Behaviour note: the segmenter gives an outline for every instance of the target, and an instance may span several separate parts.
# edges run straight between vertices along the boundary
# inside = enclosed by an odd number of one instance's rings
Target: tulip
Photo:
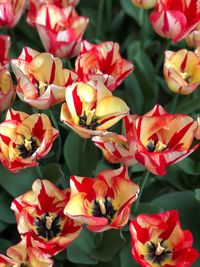
[[[157,1],[158,0],[131,0],[134,5],[141,8],[145,9],[149,9],[154,7]]]
[[[114,163],[121,163],[130,166],[134,165],[138,162],[133,158],[132,152],[129,148],[128,141],[126,137],[122,135],[120,135],[114,134],[116,135],[102,137],[100,136],[93,136],[92,140],[98,148],[99,147],[102,151],[104,156],[109,162]]]
[[[119,142],[119,138],[114,139],[112,136],[107,138],[92,138],[96,145],[100,147],[109,161],[114,163],[121,162],[127,166],[131,166],[139,163],[143,165],[151,172],[156,175],[162,175],[166,174],[166,169],[168,166],[180,161],[189,155],[198,148],[198,144],[190,148],[197,130],[197,122],[193,120],[190,116],[183,114],[168,114],[160,105],[156,105],[155,107],[143,116],[133,115],[129,115],[124,118],[126,137],[124,137],[126,141],[125,145]]]
[[[47,180],[42,180],[36,179],[32,186],[32,190],[16,198],[11,204],[11,208],[15,213],[18,226],[18,230],[22,238],[27,236],[31,236],[34,241],[34,247],[35,247],[48,256],[53,256],[63,250],[79,235],[81,230],[81,226],[79,223],[75,222],[68,217],[64,215],[63,211],[69,199],[69,190],[61,190],[57,188],[54,184]]]
[[[17,111],[10,109],[7,113],[5,121],[0,124],[0,159],[2,163],[9,171],[13,172],[17,172],[25,168],[39,165],[37,161],[43,157],[48,153],[52,146],[54,139],[58,136],[59,132],[54,128],[52,126],[51,122],[46,114],[37,114],[29,115],[23,112]]]
[[[170,90],[172,90],[172,91],[180,94],[187,95],[191,93],[199,86],[200,82],[200,57],[195,53],[191,51],[189,51],[185,49],[182,49],[177,52],[167,51],[165,52],[164,73],[165,79]]]
[[[170,210],[162,213],[151,215],[140,214],[136,219],[131,221],[130,226],[130,231],[132,238],[132,254],[135,261],[139,263],[143,267],[166,267],[170,266],[179,267],[190,267],[200,254],[192,247],[193,239],[192,234],[187,230],[182,230],[179,219],[177,210]]]
[[[8,55],[11,43],[10,42],[10,36],[6,35],[0,35],[0,48],[1,46],[0,55],[0,67],[3,66],[5,66],[7,64],[8,60]]]
[[[185,40],[188,45],[188,46],[196,48],[200,46],[200,24],[198,24],[198,25],[195,29],[194,31],[193,31],[188,35],[187,36],[185,39]]]
[[[11,106],[11,102],[12,103],[15,96],[15,89],[12,80],[10,72],[4,67],[2,68],[0,68],[0,111],[3,111],[7,109]]]
[[[60,8],[66,7],[70,5],[71,5],[75,6],[78,2],[78,0],[30,0],[28,13],[27,16],[27,22],[33,26],[35,26],[35,19],[37,15],[37,12],[42,5],[48,5],[52,4]]]
[[[70,183],[71,192],[69,201],[64,209],[64,213],[71,218],[82,223],[87,224],[87,228],[92,231],[101,232],[113,228],[121,228],[128,222],[130,211],[130,207],[134,201],[136,201],[138,195],[139,189],[138,185],[132,182],[131,181],[128,176],[126,166],[115,170],[106,170],[101,172],[97,175],[96,179],[85,177],[71,176]]]
[[[81,42],[81,50],[79,55],[76,60],[75,65],[75,71],[78,76],[80,81],[88,82],[90,80],[99,80],[112,92],[132,71],[134,67],[132,63],[122,58],[119,51],[119,44],[112,42],[105,42],[98,44],[93,44],[86,41]]]
[[[15,26],[17,24],[21,17],[23,12],[24,12],[27,1],[25,0],[3,0],[3,1],[1,0],[0,3],[0,27],[6,27],[11,28]]]
[[[61,120],[71,128],[83,138],[90,138],[91,135],[105,135],[110,134],[105,130],[112,126],[120,120],[124,116],[129,112],[129,108],[124,101],[117,97],[112,96],[111,92],[99,81],[91,81],[87,83],[78,82],[71,85],[66,88],[66,103],[63,104],[61,110]]]
[[[199,0],[158,0],[155,7],[155,11],[150,14],[150,20],[154,29],[156,33],[163,37],[171,39],[175,42],[177,42],[185,38],[189,33],[193,31],[200,21],[200,9]]]
[[[51,53],[55,56],[63,58],[69,58],[77,56],[80,50],[80,44],[88,23],[88,17],[78,16],[78,15],[72,5],[64,8],[60,8],[56,6],[52,5],[42,5],[38,11],[35,22],[38,33],[44,47],[46,51]]]
[[[50,53],[40,53],[30,48],[25,47],[21,54],[18,58],[11,61],[12,67],[18,82],[16,89],[17,94],[21,100],[39,109],[46,109],[53,105],[64,101],[65,97],[65,88],[75,80],[77,79],[77,75],[67,69],[63,69],[62,63],[60,59],[51,55]]]
[[[30,236],[28,236],[18,243],[18,244],[11,247],[7,249],[7,254],[11,259],[8,258],[8,265],[2,265],[6,267],[12,266],[14,267],[17,266],[33,266],[52,267],[53,265],[53,260],[49,259],[47,256],[35,247],[34,248],[34,243]],[[1,258],[0,260],[0,267],[1,265]]]

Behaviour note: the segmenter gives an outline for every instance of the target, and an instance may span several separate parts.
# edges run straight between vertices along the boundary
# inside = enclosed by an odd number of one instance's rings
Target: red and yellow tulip
[[[134,5],[141,8],[145,9],[149,9],[154,7],[157,1],[158,0],[131,0]]]
[[[22,266],[35,266],[41,267],[39,266],[46,267],[52,267],[53,265],[53,260],[49,259],[49,257],[43,253],[34,246],[34,242],[29,235],[17,244],[7,249],[7,255],[11,258],[7,258],[7,264],[3,265],[1,265],[1,255],[0,258],[0,266],[4,267],[8,267],[13,266],[13,267]]]
[[[150,20],[154,29],[156,33],[163,37],[171,39],[175,42],[177,42],[186,37],[189,33],[193,31],[200,21],[200,9],[199,0],[183,0],[175,1],[169,0],[158,0],[155,7],[155,11],[150,14]]]
[[[73,6],[69,6],[64,8],[60,8],[54,5],[42,5],[39,9],[35,20],[35,24],[39,35],[43,45],[46,51],[51,53],[56,56],[63,58],[69,58],[77,56],[80,50],[80,44],[88,23],[88,18],[83,16],[79,16],[76,12]]]
[[[1,67],[3,68],[0,68],[0,112],[5,110],[9,108],[14,99],[15,95],[15,88],[13,84],[10,72],[5,67]]]
[[[14,27],[17,24],[21,17],[26,5],[27,1],[25,0],[1,0],[0,3],[0,27],[6,27],[10,28]]]
[[[166,51],[165,53],[164,72],[165,79],[170,90],[172,90],[172,91],[180,94],[187,95],[191,93],[197,88],[200,83],[200,57],[195,53],[191,51],[189,51],[185,49],[182,49],[176,52],[170,51]]]
[[[109,162],[114,163],[121,163],[125,165],[130,166],[134,165],[138,162],[134,159],[132,152],[129,148],[129,146],[128,141],[126,137],[122,135],[114,134],[116,135],[111,136],[107,136],[103,137],[99,136],[94,136],[92,139],[97,147],[99,147],[102,151],[104,156]]]
[[[11,61],[12,67],[18,82],[16,89],[18,95],[21,100],[39,109],[46,109],[53,105],[64,101],[65,97],[65,87],[72,83],[78,78],[74,73],[66,69],[63,69],[62,63],[60,59],[54,56],[49,53],[40,53],[30,48],[26,47],[18,58]]]
[[[190,267],[197,258],[199,254],[192,246],[193,240],[192,234],[187,230],[182,230],[178,216],[178,212],[175,210],[168,211],[153,215],[148,215],[142,214],[137,216],[135,220],[131,221],[130,226],[130,232],[132,236],[132,254],[135,261],[139,263],[143,267],[158,267],[156,266],[165,267],[173,266],[176,267]]]
[[[83,138],[90,138],[91,135],[106,135],[109,133],[105,130],[112,126],[116,123],[129,112],[129,109],[125,102],[119,98],[112,95],[112,93],[99,81],[91,81],[87,83],[78,82],[71,85],[66,88],[66,103],[63,104],[61,110],[61,120],[65,123]]]
[[[76,60],[75,65],[75,71],[78,76],[80,81],[88,82],[90,80],[100,80],[112,92],[132,71],[134,67],[132,63],[122,58],[119,51],[119,44],[109,41],[98,44],[93,44],[86,41],[81,42],[81,50],[79,55]]]
[[[0,48],[1,46],[0,53],[0,67],[3,66],[5,66],[8,62],[8,55],[11,43],[10,38],[10,36],[6,35],[0,35]]]
[[[160,105],[156,105],[155,107],[143,116],[133,115],[129,115],[124,118],[126,135],[125,143],[119,142],[119,136],[116,140],[112,137],[104,138],[93,138],[95,144],[101,148],[108,160],[115,163],[118,162],[122,162],[127,165],[132,165],[138,162],[146,167],[148,170],[156,175],[164,175],[166,172],[166,167],[183,159],[192,153],[200,145],[196,145],[190,149],[197,129],[197,122],[193,120],[190,116],[183,114],[168,114]]]
[[[29,8],[27,16],[27,22],[33,26],[35,25],[35,19],[37,15],[37,12],[42,5],[47,5],[52,4],[60,8],[67,7],[68,5],[72,5],[75,6],[78,2],[78,0],[29,0]]]
[[[196,48],[200,46],[200,23],[195,29],[194,31],[193,31],[188,35],[187,36],[185,39],[185,40],[188,45],[188,46]]]
[[[94,180],[94,178],[71,176],[70,183],[71,192],[70,199],[65,208],[64,213],[71,218],[80,222],[87,224],[87,228],[92,231],[99,232],[107,230],[111,228],[121,228],[128,222],[131,204],[136,201],[139,190],[138,185],[132,182],[129,178],[127,172],[126,167],[122,167],[115,170],[108,170],[100,172]]]
[[[11,109],[7,113],[5,121],[0,124],[0,159],[2,163],[9,171],[13,172],[17,172],[22,169],[29,167],[37,166],[38,164],[37,160],[41,159],[43,157],[48,153],[52,146],[53,141],[59,134],[57,130],[53,128],[51,122],[46,114],[37,114],[29,115],[23,112],[15,111]]]
[[[55,255],[66,248],[80,233],[81,229],[81,225],[68,217],[64,215],[63,211],[69,199],[69,194],[70,194],[68,190],[61,190],[57,188],[54,184],[47,180],[41,180],[37,179],[32,186],[32,190],[20,196],[13,201],[11,205],[11,209],[13,209],[15,213],[18,226],[18,230],[22,237],[31,236],[34,241],[34,247],[36,247],[41,251],[48,256],[52,256]]]

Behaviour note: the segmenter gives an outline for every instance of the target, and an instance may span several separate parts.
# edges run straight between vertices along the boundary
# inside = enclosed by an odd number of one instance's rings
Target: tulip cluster
[[[50,267],[54,265],[53,257],[67,248],[80,234],[85,224],[87,230],[98,233],[113,229],[119,230],[129,224],[132,241],[132,255],[135,261],[144,267],[190,267],[200,255],[194,247],[191,231],[182,229],[177,210],[170,210],[151,215],[141,214],[138,207],[147,179],[132,181],[130,166],[141,165],[145,170],[143,177],[150,172],[154,175],[161,176],[167,174],[167,167],[176,163],[187,157],[199,148],[200,132],[200,116],[192,116],[182,113],[174,113],[174,105],[169,113],[158,103],[143,115],[134,113],[120,96],[121,92],[118,88],[125,78],[129,76],[135,68],[132,62],[123,58],[119,43],[111,41],[83,40],[83,36],[88,26],[89,18],[78,14],[76,7],[78,0],[30,0],[28,6],[25,0],[0,1],[0,27],[14,28],[27,8],[26,21],[33,28],[40,39],[45,51],[41,52],[25,45],[18,57],[9,59],[10,37],[6,35],[0,35],[0,110],[0,163],[10,172],[15,174],[26,168],[35,167],[42,176],[38,161],[44,158],[52,148],[55,139],[59,136],[59,141],[64,134],[60,127],[73,131],[79,136],[78,140],[84,137],[84,146],[89,138],[92,146],[100,148],[105,159],[110,162],[109,169],[99,171],[98,167],[87,178],[84,173],[78,176],[75,172],[70,175],[69,181],[55,184],[45,177],[37,177],[29,191],[13,199],[10,207],[14,212],[21,241],[7,249],[6,256],[0,253],[0,266],[5,267],[15,266]],[[133,0],[128,4],[145,9],[155,8],[148,18],[156,33],[175,42],[185,39],[188,45],[197,50],[193,51],[178,47],[176,51],[166,49],[163,54],[165,58],[163,66],[163,73],[168,88],[174,93],[188,95],[194,92],[200,84],[200,0]],[[11,107],[16,95],[34,113],[28,114]],[[123,130],[119,134],[109,129],[123,119]],[[59,108],[60,124],[52,114],[53,108]],[[13,82],[10,70],[10,66],[16,81]],[[122,164],[114,169],[112,164]],[[71,58],[75,58],[71,67]]]

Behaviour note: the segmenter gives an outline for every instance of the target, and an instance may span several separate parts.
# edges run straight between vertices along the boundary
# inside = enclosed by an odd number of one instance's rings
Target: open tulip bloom
[[[88,82],[90,80],[100,80],[112,92],[132,71],[134,67],[132,63],[122,58],[119,51],[119,43],[110,42],[105,42],[98,44],[93,44],[86,41],[82,41],[81,46],[81,50],[79,55],[76,60],[75,65],[75,71],[78,76],[80,81]]]
[[[137,162],[145,166],[148,170],[156,175],[162,175],[166,174],[166,167],[183,159],[192,153],[200,145],[196,145],[190,149],[197,129],[197,122],[193,120],[190,116],[183,114],[168,114],[160,105],[156,105],[153,109],[141,117],[137,115],[129,115],[124,118],[125,123],[126,137],[125,142],[118,142],[118,145],[112,143],[116,142],[112,136],[109,143],[109,136],[106,140],[104,137],[94,137],[93,140],[97,146],[101,148],[106,158],[112,162],[122,162],[127,165],[132,165]],[[132,161],[130,160],[132,155]]]
[[[69,6],[64,8],[60,8],[54,5],[42,5],[37,13],[36,20],[36,27],[41,40],[45,50],[51,53],[55,56],[63,58],[69,58],[77,56],[80,50],[80,44],[88,23],[88,17],[78,16],[73,6]]]
[[[105,130],[112,126],[116,123],[129,112],[129,108],[124,101],[117,97],[113,96],[111,92],[99,81],[91,81],[87,83],[78,82],[71,85],[66,88],[66,103],[63,104],[61,110],[61,120],[71,128],[83,138],[90,138],[91,135],[105,135],[110,134]]]
[[[53,128],[51,122],[46,114],[37,114],[29,115],[23,112],[15,111],[11,109],[7,113],[5,121],[0,124],[0,159],[2,163],[9,171],[13,172],[17,172],[25,168],[39,165],[37,161],[43,157],[48,153],[52,146],[53,141],[59,134],[57,130]]]
[[[32,186],[32,190],[20,196],[13,201],[11,207],[15,212],[17,222],[18,226],[18,230],[22,237],[31,236],[34,241],[34,247],[36,247],[45,254],[51,256],[55,255],[66,248],[80,233],[81,229],[80,223],[75,222],[71,219],[64,215],[63,211],[68,201],[69,197],[69,190],[61,190],[57,188],[54,184],[47,180],[41,180],[37,179]]]
[[[18,95],[21,100],[39,109],[46,109],[53,105],[64,101],[65,97],[65,87],[72,83],[78,78],[74,73],[69,70],[63,68],[61,60],[59,58],[55,57],[49,53],[41,53],[37,51],[27,47],[25,47],[21,54],[18,58],[11,61],[12,67],[18,82],[16,89]]]
[[[37,15],[37,12],[42,5],[47,5],[52,4],[60,8],[66,7],[70,5],[76,5],[78,2],[78,0],[30,0],[29,3],[29,9],[27,15],[27,22],[33,26],[35,25],[35,19]]]
[[[24,12],[27,2],[26,0],[14,0],[16,1],[10,0],[2,0],[4,1],[0,1],[0,27],[6,27],[11,28],[15,26],[17,24],[21,17],[23,12]]]
[[[155,7],[155,11],[150,14],[150,20],[154,29],[156,33],[163,37],[172,39],[175,43],[185,38],[188,34],[194,30],[196,26],[200,23],[200,7],[199,0],[158,0]]]
[[[34,240],[29,236],[27,236],[16,245],[15,245],[11,247],[7,250],[7,254],[9,258],[5,256],[0,254],[0,266],[5,267],[13,266],[14,267],[21,266],[26,267],[24,266],[43,267],[52,267],[53,265],[53,260],[49,259],[49,257],[43,253],[38,249],[34,246]]]
[[[142,215],[137,216],[135,220],[131,221],[130,226],[130,232],[132,236],[132,254],[136,262],[137,262],[143,267],[183,267],[190,267],[200,254],[192,247],[193,239],[192,234],[187,230],[182,230],[179,220],[178,216],[178,212],[175,210],[171,210],[157,214],[151,215],[140,214]]]
[[[200,57],[195,53],[191,51],[189,51],[185,49],[182,49],[177,52],[169,51],[165,51],[164,73],[165,79],[170,90],[180,94],[186,95],[191,93],[199,86],[200,82]]]
[[[106,170],[99,173],[95,179],[93,178],[72,176],[70,180],[70,186],[71,192],[70,199],[65,208],[64,213],[71,218],[87,225],[87,228],[92,231],[101,232],[113,228],[121,228],[128,222],[131,204],[137,200],[139,189],[138,185],[131,181],[128,176],[126,167],[122,167],[115,170]]]

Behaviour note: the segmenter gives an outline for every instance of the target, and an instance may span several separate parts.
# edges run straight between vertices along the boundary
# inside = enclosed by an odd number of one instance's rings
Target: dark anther
[[[103,203],[95,199],[94,201],[93,212],[92,211],[93,216],[98,217],[103,217],[107,218],[109,222],[112,222],[112,220],[116,212],[116,210],[114,210],[113,206],[111,201],[109,201],[106,197]],[[103,213],[102,209],[102,207],[105,211]],[[102,206],[103,204],[103,208]]]
[[[148,252],[145,257],[146,257],[146,259],[154,263],[155,264],[159,264],[157,265],[162,266],[163,261],[164,261],[172,256],[169,254],[173,253],[169,250],[163,245],[164,241],[163,239],[160,243],[156,244],[155,244],[152,242],[151,241],[149,245],[148,243]],[[163,251],[161,250],[158,254],[158,246],[159,244]]]
[[[146,146],[148,152],[154,152],[154,151],[156,147],[156,142],[154,141],[150,141]]]
[[[32,136],[30,140],[27,140],[25,138],[23,144],[17,145],[17,148],[20,152],[19,156],[23,158],[26,158],[31,156],[37,149],[39,147],[37,143],[36,138],[35,140]],[[29,143],[29,145],[26,144]]]
[[[87,129],[93,130],[97,130],[95,129],[101,124],[96,121],[99,119],[92,119],[89,125],[86,124],[87,120],[87,117],[85,111],[82,116],[80,114],[79,119],[79,125]]]
[[[53,218],[54,217],[49,216],[49,213],[47,212],[41,217],[36,217],[34,224],[35,224],[37,232],[38,235],[48,240],[50,240],[58,236],[61,231],[60,222],[60,217],[59,215]]]

